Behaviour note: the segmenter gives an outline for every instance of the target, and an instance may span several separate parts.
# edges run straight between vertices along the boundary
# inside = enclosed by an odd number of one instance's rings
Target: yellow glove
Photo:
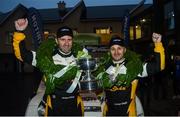
[[[25,39],[25,35],[24,34],[19,32],[15,32],[13,36],[13,45],[14,51],[16,58],[20,60],[21,61],[23,61],[23,58],[22,60],[21,55],[19,45],[20,42]]]

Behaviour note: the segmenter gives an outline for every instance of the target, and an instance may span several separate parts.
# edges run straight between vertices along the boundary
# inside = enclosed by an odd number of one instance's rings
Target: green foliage
[[[36,57],[37,61],[37,66],[44,74],[46,78],[46,83],[45,81],[46,87],[46,94],[54,93],[53,92],[55,88],[56,87],[60,87],[61,85],[69,80],[75,79],[74,78],[75,76],[77,71],[77,67],[75,66],[64,74],[63,76],[59,78],[55,78],[53,75],[59,71],[66,66],[62,65],[55,65],[52,58],[53,52],[55,48],[57,45],[54,39],[48,39],[42,43],[38,49]],[[78,52],[78,50],[82,49],[79,45],[75,44],[73,44],[73,52],[76,56]]]
[[[104,88],[110,88],[114,85],[119,86],[126,86],[126,87],[130,86],[131,82],[138,77],[136,76],[143,71],[143,64],[141,60],[140,61],[140,56],[134,52],[129,50],[127,50],[124,56],[127,62],[126,66],[127,68],[126,74],[118,74],[117,77],[117,82],[114,83],[110,81],[109,76],[106,72],[105,74],[105,65],[109,63],[111,61],[112,61],[110,54],[111,53],[107,53],[102,59],[101,57],[101,62],[99,68],[98,66],[98,70],[94,74],[98,75],[97,74],[103,73],[102,77],[97,77],[98,80],[99,78],[102,82]]]

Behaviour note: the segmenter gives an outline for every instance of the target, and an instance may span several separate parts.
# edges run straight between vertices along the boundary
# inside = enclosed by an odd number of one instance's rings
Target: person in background
[[[174,58],[174,65],[173,80],[173,84],[174,94],[173,99],[180,99],[180,56],[179,55],[175,55]]]

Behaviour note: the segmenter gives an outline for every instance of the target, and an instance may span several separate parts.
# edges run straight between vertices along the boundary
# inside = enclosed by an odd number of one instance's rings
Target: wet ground
[[[0,107],[0,115],[6,115],[10,116],[13,115],[17,116],[21,116],[25,115],[25,111],[29,101],[33,95],[33,93],[38,86],[38,84],[40,80],[40,75],[36,74],[26,74],[6,73],[1,73],[0,76],[0,92],[1,90],[0,97],[1,104]],[[138,89],[138,94],[144,106],[145,115],[148,116],[177,116],[178,110],[179,108],[180,110],[180,99],[172,99],[173,94],[172,85],[172,80],[170,79],[166,79],[167,81],[165,92],[165,94],[163,94],[164,88],[160,87],[159,93],[154,83],[146,85],[146,82],[142,81],[143,85],[141,85]]]

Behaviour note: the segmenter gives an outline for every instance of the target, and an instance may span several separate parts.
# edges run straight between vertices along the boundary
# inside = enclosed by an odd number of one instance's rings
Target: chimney
[[[66,3],[63,1],[58,1],[60,2],[56,4],[58,4],[59,14],[62,18],[67,12],[66,11]]]
[[[58,4],[59,11],[60,10],[62,11],[66,9],[65,5],[66,7],[66,3],[63,1],[59,1],[60,2],[56,4]]]

